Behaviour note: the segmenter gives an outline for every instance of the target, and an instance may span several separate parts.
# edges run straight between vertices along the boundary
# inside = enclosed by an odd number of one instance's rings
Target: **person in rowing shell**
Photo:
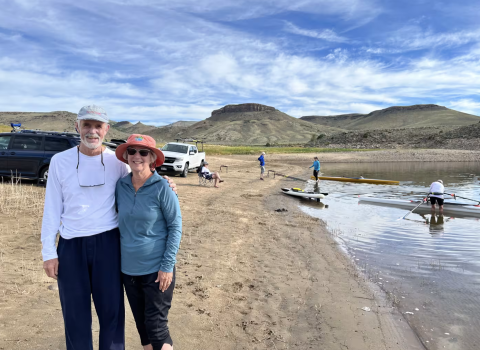
[[[444,188],[443,181],[441,180],[437,180],[431,184],[429,191],[429,196],[432,207],[432,215],[434,215],[435,211],[435,206],[437,203],[439,207],[439,211],[440,215],[443,215],[444,195],[443,197],[444,192]]]
[[[318,177],[320,170],[320,163],[317,156],[315,156],[314,159],[313,165],[308,168],[314,168],[313,173],[314,178],[315,176],[316,181],[318,181]]]

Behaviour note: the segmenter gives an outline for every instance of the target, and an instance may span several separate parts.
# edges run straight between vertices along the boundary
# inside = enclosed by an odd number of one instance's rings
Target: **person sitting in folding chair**
[[[214,180],[211,176],[211,175],[206,173],[202,173],[203,166],[197,169],[197,172],[200,186],[209,186],[214,184]]]
[[[214,179],[214,187],[218,188],[217,181],[220,183],[224,182],[224,180],[222,180],[218,172],[213,172],[213,173],[208,169],[208,165],[209,163],[205,161],[203,164],[203,166],[200,172],[203,177],[208,180]]]

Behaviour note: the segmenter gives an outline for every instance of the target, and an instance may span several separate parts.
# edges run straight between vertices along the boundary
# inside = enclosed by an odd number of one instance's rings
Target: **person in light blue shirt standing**
[[[264,155],[265,157],[265,152],[262,152],[258,160],[260,163],[261,174],[260,175],[260,180],[264,180],[263,178],[265,170],[265,162]]]
[[[134,134],[129,137],[126,143],[118,146],[115,153],[118,159],[128,164],[131,169],[131,174],[117,181],[115,197],[119,221],[122,277],[125,290],[136,324],[144,350],[173,350],[173,344],[168,327],[168,313],[171,305],[175,283],[175,265],[182,232],[182,220],[178,198],[169,188],[169,183],[156,173],[155,168],[163,164],[165,158],[162,152],[156,148],[156,141],[151,136]]]
[[[313,166],[313,176],[315,177],[316,181],[318,181],[318,177],[320,170],[320,163],[318,159],[315,155],[313,165],[308,168],[312,168]]]

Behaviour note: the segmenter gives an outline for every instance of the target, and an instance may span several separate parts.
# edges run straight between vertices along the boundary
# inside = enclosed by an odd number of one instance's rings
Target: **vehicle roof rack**
[[[80,134],[76,133],[68,132],[50,131],[38,130],[20,130],[19,133],[27,133],[36,134],[55,135],[71,137],[80,137]]]
[[[195,144],[198,149],[198,147],[199,142],[202,146],[202,152],[204,151],[203,147],[206,142],[202,140],[197,140],[193,138],[175,138],[176,142],[184,142],[184,143],[188,142],[195,143]]]
[[[175,138],[176,142],[189,142],[202,143],[206,143],[202,140],[198,140],[191,138]]]

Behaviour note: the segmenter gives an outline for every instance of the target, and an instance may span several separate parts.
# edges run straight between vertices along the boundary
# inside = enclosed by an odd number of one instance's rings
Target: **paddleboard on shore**
[[[281,189],[284,194],[285,194],[297,197],[310,198],[317,199],[319,200],[325,198],[325,196],[329,194],[327,193],[318,193],[307,191],[297,188],[283,188]]]

